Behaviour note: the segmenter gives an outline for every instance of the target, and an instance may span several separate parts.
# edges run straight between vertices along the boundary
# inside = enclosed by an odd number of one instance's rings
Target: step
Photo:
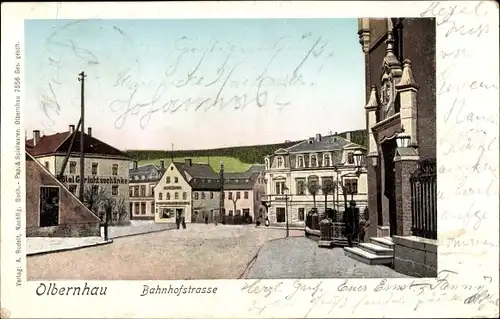
[[[381,256],[370,253],[358,247],[345,247],[344,249],[345,255],[361,262],[370,265],[391,265],[393,261],[393,256]]]
[[[377,244],[371,243],[359,243],[358,247],[370,253],[380,256],[391,256],[391,258],[394,254],[394,250]]]
[[[374,244],[382,246],[386,248],[393,249],[394,245],[394,244],[391,237],[372,237],[371,239],[370,237],[370,242]]]

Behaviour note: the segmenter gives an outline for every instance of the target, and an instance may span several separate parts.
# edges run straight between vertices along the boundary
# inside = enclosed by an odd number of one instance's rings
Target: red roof
[[[72,133],[67,131],[62,133],[58,133],[51,135],[45,135],[41,136],[39,141],[36,146],[33,146],[33,139],[26,140],[25,143],[26,151],[33,156],[51,155],[57,153],[65,153],[69,150],[71,142],[71,136],[74,134],[79,134],[79,130]],[[96,138],[84,133],[84,153],[90,154],[107,155],[123,157],[129,158],[129,156],[123,152],[101,141]],[[72,152],[80,153],[80,139],[77,135],[73,143]]]

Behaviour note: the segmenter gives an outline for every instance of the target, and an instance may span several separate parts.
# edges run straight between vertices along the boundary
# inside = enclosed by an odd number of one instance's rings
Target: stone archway
[[[384,215],[388,218],[390,236],[396,235],[397,225],[396,188],[396,179],[394,158],[397,146],[394,138],[384,141],[381,145],[382,150],[383,172],[382,171],[383,178],[382,209],[388,212]]]

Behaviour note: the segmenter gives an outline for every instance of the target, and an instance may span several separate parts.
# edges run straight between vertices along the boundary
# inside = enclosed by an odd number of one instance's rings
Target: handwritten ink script
[[[458,282],[459,274],[450,270],[442,270],[435,279],[413,279],[409,280],[393,279],[368,280],[364,281],[344,279],[334,284],[330,284],[322,280],[305,280],[281,281],[276,284],[270,284],[260,280],[246,282],[241,289],[251,296],[248,312],[255,315],[270,316],[279,313],[285,316],[288,309],[292,309],[295,317],[319,317],[327,315],[349,315],[359,312],[375,312],[380,315],[390,315],[392,310],[396,314],[398,309],[410,309],[417,311],[424,309],[430,310],[444,303],[457,304],[467,306],[471,312],[485,310],[494,312],[499,302],[499,296],[491,277],[484,276],[478,283]]]
[[[438,144],[438,196],[443,204],[438,212],[440,229],[446,228],[446,233],[442,234],[440,242],[445,244],[439,246],[440,257],[453,255],[455,264],[459,264],[466,269],[481,267],[493,267],[487,260],[493,251],[498,251],[498,242],[484,237],[498,232],[498,124],[498,65],[488,70],[477,66],[485,61],[498,61],[497,57],[483,53],[493,39],[496,26],[490,24],[490,17],[496,14],[494,7],[486,1],[474,2],[443,2],[431,2],[422,13],[421,17],[435,17],[437,28],[437,102],[439,106],[437,110]],[[482,258],[470,258],[473,254]],[[498,268],[494,271],[498,276]]]
[[[304,34],[301,38],[283,37],[277,39],[267,46],[256,44],[237,45],[233,43],[224,43],[214,39],[207,42],[181,37],[175,41],[173,57],[169,57],[167,67],[157,71],[163,74],[160,81],[152,81],[137,74],[130,68],[123,69],[116,77],[114,87],[122,89],[124,96],[111,102],[109,108],[118,114],[115,124],[117,128],[122,128],[130,116],[138,116],[140,125],[143,129],[155,114],[164,113],[172,114],[181,110],[188,111],[201,111],[229,109],[241,110],[251,106],[260,108],[269,106],[281,109],[293,103],[293,91],[301,88],[314,86],[317,77],[322,71],[324,66],[333,55],[329,48],[329,42],[321,37],[315,37],[310,34]],[[293,51],[294,67],[283,67],[282,59],[289,59]]]

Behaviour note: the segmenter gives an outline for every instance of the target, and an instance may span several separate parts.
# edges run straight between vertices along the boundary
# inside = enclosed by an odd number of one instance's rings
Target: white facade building
[[[365,167],[356,168],[354,162],[354,151],[365,149],[360,145],[353,143],[348,139],[338,136],[329,136],[323,137],[318,133],[315,138],[310,138],[286,149],[279,149],[273,154],[265,158],[266,203],[268,207],[268,214],[270,223],[284,225],[288,217],[289,224],[299,226],[305,225],[306,214],[316,206],[319,212],[325,212],[325,193],[320,189],[314,197],[308,189],[309,182],[316,181],[320,187],[329,179],[335,185],[340,185],[326,195],[327,207],[340,211],[344,210],[346,201],[355,200],[358,208],[362,212],[367,202],[367,176]],[[344,194],[347,188],[348,193]]]

